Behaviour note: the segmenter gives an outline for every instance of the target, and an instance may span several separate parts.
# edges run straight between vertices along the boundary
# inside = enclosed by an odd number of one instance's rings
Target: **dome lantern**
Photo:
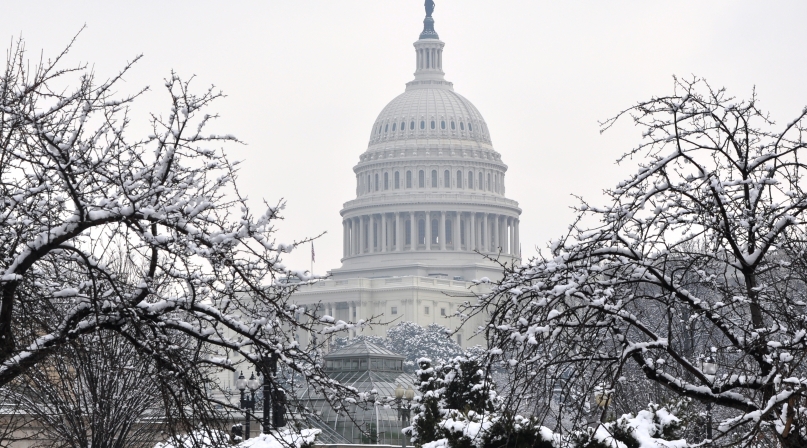
[[[442,69],[442,54],[445,43],[440,41],[438,35],[434,29],[434,21],[431,15],[434,9],[434,2],[430,0],[426,0],[426,16],[424,20],[424,28],[417,41],[414,44],[416,51],[416,64],[415,81],[411,82],[407,84],[407,90],[412,86],[416,86],[426,84],[431,86],[435,85],[450,89],[452,84],[444,80],[444,73]]]

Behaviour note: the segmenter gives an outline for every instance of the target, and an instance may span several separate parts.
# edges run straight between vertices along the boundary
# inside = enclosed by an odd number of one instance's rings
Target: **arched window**
[[[406,245],[410,245],[412,244],[411,237],[412,233],[411,232],[412,228],[412,224],[411,220],[406,220],[405,225],[405,243]]]
[[[406,174],[406,188],[412,188],[412,173],[411,171],[407,171]]]
[[[367,178],[366,190],[368,193],[372,191],[372,181],[370,173],[369,175],[368,173]]]
[[[417,240],[418,244],[424,244],[424,246],[426,241],[425,236],[425,222],[423,219],[419,219],[421,220],[418,220],[418,235]]]
[[[379,189],[379,175],[377,174],[376,173],[374,177],[375,182],[374,187],[375,185],[375,191],[378,191]]]
[[[420,124],[420,128],[421,130],[425,129],[425,121],[423,120],[421,120]]]
[[[463,187],[463,184],[462,173],[459,169],[456,174],[456,187],[460,189],[464,188]]]
[[[410,130],[414,130],[415,128],[415,122],[413,119],[410,123]]]
[[[439,221],[436,219],[432,219],[431,224],[431,239],[430,244],[436,244],[440,241],[438,240],[439,234]]]
[[[405,123],[403,120],[400,124],[400,130],[403,131],[405,130]]]
[[[472,132],[472,125],[469,121],[468,126],[469,133],[470,132]]]
[[[385,172],[384,175],[384,190],[388,190],[389,188],[389,173]]]
[[[435,126],[435,122],[433,119],[430,123],[430,126],[432,130],[435,129],[436,125]]]
[[[394,174],[394,187],[395,189],[399,189],[400,187],[400,174],[397,170]]]
[[[437,188],[438,184],[437,170],[432,170],[431,173],[431,187],[433,188]]]
[[[382,126],[380,123],[377,128],[377,134],[380,135],[382,127]]]
[[[485,190],[484,189],[483,173],[480,172],[478,176],[478,183],[477,188],[481,190]]]
[[[396,123],[393,123],[392,127],[392,131],[395,132],[396,130]]]
[[[453,244],[453,235],[452,230],[453,228],[451,219],[446,219],[445,223],[445,227],[444,231],[445,235],[445,240],[446,244]]]
[[[441,129],[445,130],[446,128],[446,124],[444,120],[442,120],[441,123]]]
[[[473,189],[474,180],[473,175],[473,174],[470,170],[468,173],[468,187],[469,189]]]
[[[384,127],[384,131],[385,133],[388,132],[389,126],[388,122]]]
[[[453,121],[450,122],[451,130],[455,130],[455,122]]]
[[[444,188],[450,188],[451,186],[450,172],[447,170],[445,170],[444,173]]]
[[[419,188],[425,188],[425,172],[422,170],[419,171],[418,184]]]
[[[460,130],[464,131],[465,129],[464,122],[460,122]]]
[[[491,178],[490,173],[487,173],[487,190],[490,191],[491,191]]]

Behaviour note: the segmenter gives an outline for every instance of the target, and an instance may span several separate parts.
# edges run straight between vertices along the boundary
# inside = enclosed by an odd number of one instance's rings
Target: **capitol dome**
[[[487,124],[478,109],[467,99],[454,91],[454,84],[446,80],[443,68],[443,51],[445,44],[438,38],[427,0],[427,14],[420,38],[414,43],[416,65],[413,80],[407,83],[405,91],[387,103],[372,125],[367,149],[359,157],[359,162],[354,168],[356,179],[356,198],[345,203],[342,210],[344,235],[342,267],[331,271],[334,279],[415,276],[460,279],[501,277],[501,266],[490,259],[509,264],[519,259],[518,222],[521,211],[517,202],[505,197],[505,175],[508,168],[494,149]]]
[[[486,123],[477,109],[471,102],[454,91],[451,85],[438,85],[434,86],[419,86],[409,89],[391,101],[378,116],[370,136],[369,151],[382,150],[394,142],[401,142],[421,138],[431,138],[448,139],[456,142],[463,141],[484,144],[487,149],[492,149],[491,142]]]

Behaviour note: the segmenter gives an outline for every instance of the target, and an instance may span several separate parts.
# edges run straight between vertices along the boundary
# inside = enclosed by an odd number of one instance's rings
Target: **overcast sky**
[[[217,1],[140,1],[134,2],[31,1],[6,3],[0,28],[6,49],[15,37],[24,37],[31,59],[56,55],[81,27],[87,24],[68,60],[89,62],[100,77],[109,77],[138,54],[145,55],[128,76],[120,91],[131,93],[146,85],[154,87],[135,110],[138,123],[146,123],[146,111],[167,111],[162,80],[174,69],[181,77],[195,76],[198,90],[214,83],[229,96],[214,107],[222,117],[215,126],[216,133],[233,133],[248,145],[230,148],[231,157],[245,161],[240,174],[240,187],[258,208],[260,199],[288,201],[284,222],[280,224],[279,239],[288,241],[328,231],[316,244],[317,274],[339,266],[342,249],[340,208],[356,195],[353,168],[366,146],[376,115],[413,77],[415,56],[412,45],[422,28],[423,0]],[[456,90],[475,104],[487,122],[495,148],[510,167],[506,176],[507,196],[520,202],[522,210],[521,238],[525,257],[562,233],[572,218],[573,193],[596,202],[602,189],[617,183],[633,165],[616,166],[613,160],[640,140],[640,131],[627,122],[600,136],[598,123],[636,102],[672,92],[672,76],[700,76],[738,96],[747,98],[755,85],[762,105],[779,123],[786,123],[807,104],[807,2],[674,1],[526,1],[436,0],[435,27],[444,43],[444,71]],[[308,247],[286,257],[293,268],[308,267]]]

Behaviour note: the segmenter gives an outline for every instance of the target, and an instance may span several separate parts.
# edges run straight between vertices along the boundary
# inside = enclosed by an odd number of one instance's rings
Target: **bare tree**
[[[708,406],[717,420],[712,437],[716,445],[807,447],[807,417],[805,360],[807,327],[805,320],[805,212],[807,201],[801,152],[804,147],[806,109],[791,121],[779,127],[759,108],[756,95],[740,101],[700,80],[675,80],[675,93],[640,103],[602,124],[605,131],[622,116],[630,116],[643,131],[643,142],[620,159],[641,159],[638,172],[606,192],[611,203],[599,207],[580,201],[577,218],[567,235],[551,243],[549,255],[531,260],[527,265],[510,270],[492,293],[464,311],[469,314],[490,311],[490,324],[485,329],[492,359],[509,369],[511,406],[523,406],[519,401],[530,397],[536,413],[549,422],[551,411],[561,414],[556,427],[572,431],[594,421],[605,421],[621,396],[631,390],[658,391],[657,397],[689,401],[696,411],[705,412]],[[711,428],[709,424],[702,433],[690,434],[690,443],[701,442]],[[593,405],[592,394],[599,390],[601,409]],[[562,395],[561,405],[550,405],[549,398]]]
[[[127,95],[116,94],[120,81],[138,57],[110,80],[100,81],[85,66],[62,68],[62,60],[70,47],[53,59],[29,67],[21,41],[10,52],[0,81],[0,388],[37,368],[74,341],[99,330],[113,332],[154,363],[153,377],[165,399],[166,417],[176,430],[191,430],[202,422],[215,420],[231,403],[212,401],[213,371],[233,368],[234,354],[256,363],[276,353],[282,366],[296,371],[329,400],[338,400],[351,392],[327,379],[316,362],[318,346],[302,352],[293,337],[295,331],[331,334],[355,324],[322,322],[308,310],[297,308],[289,299],[297,284],[277,281],[279,277],[296,276],[308,281],[309,274],[284,268],[280,257],[303,242],[277,243],[273,234],[283,203],[254,214],[235,186],[236,164],[229,161],[220,145],[241,143],[235,136],[207,131],[217,115],[209,111],[212,103],[223,95],[212,87],[197,95],[190,90],[190,83],[173,74],[164,83],[168,112],[150,116],[151,135],[133,138],[128,108],[146,89]],[[124,253],[134,268],[130,275],[119,275],[110,259]]]
[[[43,430],[37,437],[40,446],[83,448],[95,448],[152,447],[158,439],[165,424],[160,387],[153,379],[158,373],[150,358],[146,358],[137,353],[130,344],[116,334],[104,331],[83,336],[62,347],[56,356],[50,357],[16,380],[14,390],[19,394],[16,398],[25,414],[34,418]]]

